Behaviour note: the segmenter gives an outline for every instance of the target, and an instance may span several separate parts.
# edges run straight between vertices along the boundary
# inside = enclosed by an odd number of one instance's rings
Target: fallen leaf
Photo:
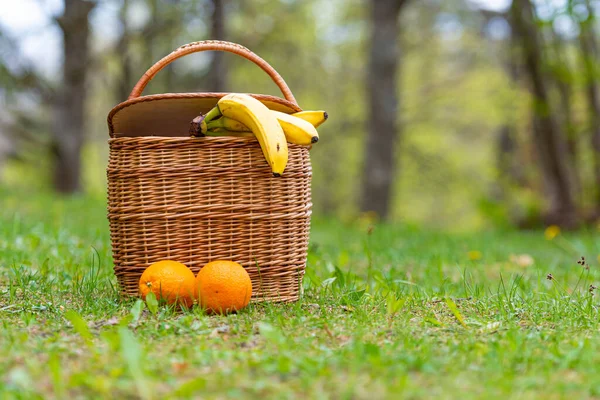
[[[172,363],[172,368],[175,373],[180,374],[189,368],[189,363],[185,362],[181,362],[175,361],[173,362]]]
[[[491,322],[480,328],[480,332],[491,333],[495,333],[501,327],[502,323],[499,321],[494,321],[496,322]]]
[[[214,338],[219,336],[221,334],[229,333],[230,329],[229,325],[221,325],[213,330],[209,336],[210,338]]]
[[[119,323],[119,319],[116,317],[112,317],[107,320],[103,321],[96,321],[93,325],[93,327],[98,328],[105,326],[111,326],[118,325]]]
[[[534,258],[531,255],[527,254],[522,254],[518,255],[510,255],[509,261],[521,267],[527,267],[532,266],[535,262]]]
[[[240,343],[239,347],[244,348],[250,349],[255,347],[259,344],[258,343],[256,339],[252,339],[252,340],[245,342]]]

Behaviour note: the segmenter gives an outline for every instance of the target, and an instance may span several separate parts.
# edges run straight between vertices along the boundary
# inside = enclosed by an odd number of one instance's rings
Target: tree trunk
[[[153,65],[163,54],[157,55],[157,49],[160,53],[160,49],[155,42],[160,34],[160,31],[163,26],[160,16],[159,4],[159,0],[148,0],[148,9],[150,13],[150,19],[148,24],[144,28],[142,33],[144,40],[144,58],[147,65]]]
[[[397,74],[399,63],[399,18],[400,10],[407,0],[371,0],[371,26],[370,53],[367,79],[368,83],[369,114],[366,125],[367,133],[365,163],[362,190],[362,211],[374,211],[382,218],[388,218],[395,172],[396,162],[395,158],[396,140],[399,135],[397,123],[398,119]]]
[[[86,96],[86,80],[89,57],[89,47],[88,43],[89,31],[88,15],[95,5],[94,2],[79,0],[65,0],[64,14],[57,20],[63,34],[63,75],[62,84],[56,95],[54,106],[53,142],[52,147],[54,158],[54,186],[59,192],[68,193],[78,192],[81,188],[80,175],[80,153],[84,140],[84,119]]]
[[[521,40],[525,71],[529,79],[534,100],[534,119],[533,140],[536,147],[545,186],[545,190],[549,199],[549,207],[546,217],[546,222],[571,227],[577,225],[578,218],[573,197],[573,185],[565,141],[562,130],[555,120],[553,111],[551,107],[547,83],[543,75],[543,58],[541,38],[537,30],[533,7],[530,0],[513,0],[511,11],[513,26]]]
[[[507,122],[499,128],[497,143],[497,166],[501,180],[511,184],[515,184],[522,187],[527,185],[526,178],[521,164],[517,158],[518,143],[517,142],[517,126],[512,122]],[[518,86],[521,74],[520,62],[518,55],[515,51],[515,45],[521,41],[516,31],[511,26],[511,34],[509,39],[506,43],[506,57],[503,64],[506,73],[514,84]],[[495,13],[488,15],[488,21],[492,18],[503,17],[509,25],[512,21],[504,14],[499,15]]]
[[[511,124],[503,124],[498,130],[496,142],[496,146],[497,166],[501,183],[505,183],[508,185],[501,185],[504,192],[510,186],[516,185],[520,187],[527,187],[527,180],[522,167],[517,158],[518,144],[516,140],[516,128]]]
[[[599,56],[594,27],[594,11],[589,1],[590,0],[586,0],[588,15],[587,20],[581,23],[580,36],[580,42],[583,55],[584,70],[586,77],[586,89],[590,115],[591,142],[594,153],[594,171],[595,187],[594,200],[596,217],[600,216],[600,96],[597,79],[596,70]]]
[[[564,56],[566,47],[558,34],[552,30],[552,40],[556,60],[555,64],[559,65],[561,69],[555,78],[555,80],[559,95],[560,106],[558,111],[561,118],[560,123],[564,130],[566,141],[566,146],[569,159],[569,163],[572,167],[573,188],[575,203],[581,202],[581,180],[577,166],[578,164],[578,155],[576,131],[573,121],[572,104],[572,73],[569,68],[568,61]]]
[[[127,16],[129,7],[129,0],[123,0],[119,15],[119,19],[121,26],[122,32],[116,47],[117,55],[121,61],[121,74],[117,90],[118,102],[126,101],[134,85],[133,76],[129,46],[131,38],[131,34],[127,20],[128,20]]]
[[[207,90],[215,92],[224,92],[227,88],[227,67],[224,61],[225,52],[213,52],[213,55],[207,77]],[[226,40],[225,9],[225,0],[212,0],[213,11],[211,21],[211,30],[210,37],[214,40]]]

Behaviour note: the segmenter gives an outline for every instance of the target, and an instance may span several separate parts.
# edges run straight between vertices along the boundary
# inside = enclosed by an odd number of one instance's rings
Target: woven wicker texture
[[[195,273],[207,262],[219,259],[237,261],[247,269],[253,284],[253,301],[294,301],[298,299],[306,263],[312,202],[310,188],[312,172],[308,147],[289,144],[289,161],[282,177],[274,178],[255,138],[200,138],[153,136],[152,125],[148,126],[148,136],[140,136],[140,132],[113,132],[109,117],[110,128],[108,176],[108,208],[115,272],[123,294],[138,296],[138,282],[142,272],[152,263],[167,258],[187,264]],[[149,70],[136,86],[132,95],[139,95],[152,76],[163,67],[166,57]],[[281,88],[293,109],[299,109],[280,76],[269,74]],[[195,52],[214,48],[211,41],[191,44]],[[165,94],[164,100],[154,94],[152,102],[171,101],[177,98],[175,94]],[[183,46],[174,53],[184,49],[188,53],[189,47]],[[271,67],[260,59],[268,67],[260,66],[268,72]],[[137,107],[128,100],[127,108]],[[187,134],[187,130],[171,136]]]

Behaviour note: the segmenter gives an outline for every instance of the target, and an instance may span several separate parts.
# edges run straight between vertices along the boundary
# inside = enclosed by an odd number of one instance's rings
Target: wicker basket
[[[108,208],[115,272],[123,294],[138,296],[138,279],[149,264],[164,259],[173,259],[184,263],[196,273],[207,262],[219,259],[233,260],[243,265],[250,275],[253,286],[253,301],[294,301],[298,299],[306,263],[311,209],[311,165],[308,147],[289,144],[289,164],[282,177],[274,178],[255,138],[210,137],[198,138],[187,137],[190,121],[201,112],[208,112],[224,93],[189,93],[140,96],[144,88],[156,73],[174,60],[190,53],[209,50],[227,51],[249,59],[262,68],[280,88],[286,99],[263,95],[252,95],[270,108],[289,113],[301,111],[282,77],[262,59],[242,46],[228,42],[204,41],[182,46],[150,68],[135,86],[127,101],[116,106],[108,115],[110,153],[108,167]]]

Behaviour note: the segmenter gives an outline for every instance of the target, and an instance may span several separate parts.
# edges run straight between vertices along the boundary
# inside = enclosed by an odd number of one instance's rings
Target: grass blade
[[[143,350],[129,329],[125,327],[119,327],[119,332],[121,354],[127,366],[129,371],[133,378],[139,394],[142,399],[152,399],[151,392],[148,385],[143,368]]]
[[[76,312],[72,310],[70,310],[65,313],[65,318],[70,321],[74,329],[84,340],[88,346],[88,347],[92,347],[92,343],[93,335],[89,329],[87,324],[83,318]]]
[[[468,329],[468,327],[465,322],[463,317],[458,308],[456,304],[452,299],[448,298],[447,298],[445,302],[448,307],[453,314],[456,319],[464,328]]]

